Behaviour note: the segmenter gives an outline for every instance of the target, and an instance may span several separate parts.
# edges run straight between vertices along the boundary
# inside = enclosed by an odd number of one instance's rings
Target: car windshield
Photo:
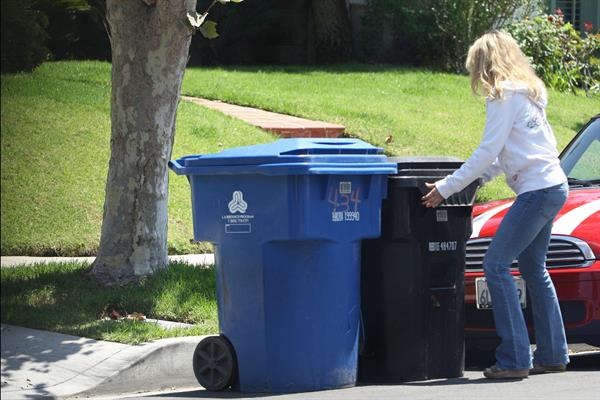
[[[600,184],[600,117],[591,123],[586,128],[565,150],[561,157],[561,166],[569,178],[570,183],[581,184]]]

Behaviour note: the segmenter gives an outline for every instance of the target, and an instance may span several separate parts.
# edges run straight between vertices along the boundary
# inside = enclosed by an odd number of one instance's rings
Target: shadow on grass
[[[111,320],[106,318],[115,313],[123,317],[132,313],[140,313],[152,318],[209,325],[209,330],[217,325],[214,269],[194,267],[180,263],[172,263],[169,268],[144,279],[137,285],[106,288],[99,285],[87,275],[90,267],[86,264],[55,264],[27,267],[5,268],[1,270],[1,322],[22,326],[53,331],[99,339],[135,343],[168,336],[177,336],[183,333],[167,334],[158,326],[134,320]],[[200,327],[194,330],[189,334],[199,334]]]
[[[74,355],[85,356],[90,354],[97,339],[117,341],[133,344],[163,337],[200,334],[202,324],[207,326],[208,333],[215,333],[217,324],[214,269],[190,266],[182,263],[172,263],[169,268],[144,279],[137,285],[106,288],[99,285],[88,276],[90,265],[81,263],[69,263],[7,268],[0,269],[1,321],[18,327],[2,326],[2,364],[3,396],[5,391],[19,393],[20,397],[44,398],[52,396],[47,377],[49,372],[56,375],[57,369],[51,370],[51,366]],[[155,324],[123,319],[115,320],[105,318],[113,312],[123,316],[134,312],[141,313],[149,317],[201,324],[189,329],[173,329],[168,331]],[[42,332],[26,329],[20,327],[40,329],[79,336],[83,338],[60,335],[47,335]],[[72,378],[66,370],[57,375],[66,381]]]
[[[399,71],[406,72],[435,73],[444,73],[440,70],[437,70],[389,64],[346,63],[348,64],[338,64],[309,66],[297,65],[288,66],[284,65],[233,65],[209,67],[191,67],[187,70],[194,70],[198,69],[207,70],[219,70],[235,72],[264,73],[308,74],[319,72],[320,73],[330,73],[334,74],[355,73],[397,72]]]

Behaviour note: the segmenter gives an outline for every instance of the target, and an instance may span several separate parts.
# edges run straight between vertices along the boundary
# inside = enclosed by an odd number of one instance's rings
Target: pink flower
[[[561,17],[565,15],[564,14],[563,12],[560,8],[556,8],[554,11],[554,15],[555,14]]]
[[[583,27],[586,32],[591,32],[593,29],[593,24],[589,22],[584,22]]]

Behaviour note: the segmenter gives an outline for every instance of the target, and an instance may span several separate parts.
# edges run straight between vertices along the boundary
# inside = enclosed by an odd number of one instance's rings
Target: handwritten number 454
[[[360,203],[360,187],[353,189],[350,194],[340,194],[337,188],[332,187],[329,192],[328,202],[333,205],[333,212],[345,212],[350,211],[354,212],[358,211],[358,206]]]

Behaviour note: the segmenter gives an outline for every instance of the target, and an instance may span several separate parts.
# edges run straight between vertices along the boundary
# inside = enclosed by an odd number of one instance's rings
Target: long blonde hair
[[[485,34],[475,41],[469,50],[466,62],[466,67],[470,74],[471,86],[474,94],[487,96],[493,99],[503,99],[503,91],[501,82],[506,81],[527,86],[530,99],[539,100],[545,89],[543,82],[537,77],[528,60],[519,47],[517,43],[509,34],[499,31],[492,31]]]

